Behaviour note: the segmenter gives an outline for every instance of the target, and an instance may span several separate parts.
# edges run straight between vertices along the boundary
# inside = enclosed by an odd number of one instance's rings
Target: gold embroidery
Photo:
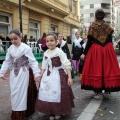
[[[113,30],[106,22],[102,20],[103,21],[95,21],[90,27],[88,33],[88,35],[91,35],[96,39],[102,43],[105,43],[106,40],[108,35],[111,34],[109,33],[113,31]]]

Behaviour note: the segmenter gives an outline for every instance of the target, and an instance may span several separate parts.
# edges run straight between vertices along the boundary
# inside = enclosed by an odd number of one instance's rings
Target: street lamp
[[[22,9],[21,0],[19,0],[19,16],[20,26],[20,30],[22,34]]]

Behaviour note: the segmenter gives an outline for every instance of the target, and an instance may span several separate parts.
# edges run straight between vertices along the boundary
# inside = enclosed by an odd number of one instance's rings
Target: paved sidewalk
[[[79,77],[76,77],[74,81],[74,85],[72,87],[74,94],[75,98],[74,103],[75,101],[75,108],[73,108],[72,113],[70,115],[64,116],[61,117],[61,120],[77,120],[78,117],[89,103],[91,100],[91,96],[92,92],[88,92],[88,91],[81,90],[80,86],[80,82]],[[31,116],[32,117],[28,119],[30,120],[48,120],[48,116],[44,115],[45,114],[38,113],[36,112],[35,114]]]
[[[93,120],[120,120],[120,92],[116,93],[112,93],[110,99],[104,99],[101,105],[97,111],[97,112],[94,117]],[[75,101],[75,108],[73,108],[73,112],[70,115],[66,116],[62,116],[61,120],[77,120],[78,116],[80,115],[90,102],[92,100],[91,96],[92,92],[91,91],[87,91],[81,90],[80,86],[80,82],[79,77],[77,77],[74,79],[74,83],[72,87],[74,94],[75,98],[74,103]],[[11,109],[10,100],[9,80],[1,80],[0,78],[0,120],[10,120]],[[48,116],[45,115],[41,113],[36,112],[27,120],[48,120]],[[118,57],[119,62],[120,61],[120,57]]]
[[[74,94],[75,98],[74,103],[75,101],[75,108],[73,108],[73,112],[70,115],[66,116],[62,116],[61,120],[76,120],[83,110],[88,105],[91,100],[91,96],[92,92],[88,92],[88,91],[81,90],[80,86],[80,82],[79,77],[77,77],[74,79],[74,83],[72,87]],[[10,120],[11,109],[10,102],[10,97],[9,84],[9,80],[7,80],[5,81],[0,79],[0,120]],[[30,120],[48,120],[48,116],[45,115],[41,113],[35,112],[37,113],[35,113],[29,118],[27,119]]]
[[[97,111],[97,112],[94,117],[93,120],[120,120],[120,92],[114,92],[113,94],[112,92],[109,99],[103,99],[103,101],[101,105]]]
[[[115,92],[111,93],[111,94],[109,99],[103,99],[103,101],[101,105],[95,115],[93,119],[94,120],[120,120],[120,92]],[[117,58],[119,62],[119,67],[120,65],[120,56],[117,56]]]
[[[0,79],[0,120],[10,120],[11,109],[10,102],[10,97],[9,84],[9,80],[7,80],[5,81]]]

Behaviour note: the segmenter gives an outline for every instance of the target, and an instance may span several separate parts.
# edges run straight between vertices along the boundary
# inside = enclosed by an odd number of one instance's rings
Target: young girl
[[[48,48],[49,48],[44,54],[44,56],[42,64],[42,69],[41,74],[42,76],[39,89],[38,98],[36,106],[37,110],[46,114],[51,115],[50,118],[50,120],[59,119],[60,117],[60,115],[64,115],[72,113],[71,112],[71,108],[74,107],[74,103],[73,101],[74,97],[72,91],[71,86],[73,82],[71,76],[71,72],[70,67],[71,69],[71,64],[67,58],[66,54],[60,49],[57,47],[56,46],[57,42],[57,38],[56,35],[52,34],[48,34],[46,37],[46,43]]]
[[[10,76],[10,84],[11,98],[12,112],[11,116],[11,120],[26,120],[26,116],[27,116],[31,115],[34,111],[35,109],[36,93],[37,91],[34,79],[35,78],[36,81],[39,81],[40,77],[40,70],[38,67],[38,63],[35,59],[33,55],[32,51],[30,47],[23,43],[21,43],[22,38],[20,30],[14,29],[10,31],[10,35],[9,37],[12,43],[12,44],[8,50],[7,52],[5,61],[4,61],[0,71],[0,77],[5,80],[6,79],[5,74],[8,68],[11,67]],[[34,76],[33,75],[34,73]]]
[[[83,52],[83,46],[82,46],[84,43],[83,39],[80,38],[80,33],[78,32],[75,33],[76,38],[73,42],[72,49],[72,54],[71,55],[72,59],[72,63],[74,70],[76,73],[77,75],[78,73],[79,69],[78,71],[79,67],[79,63],[80,57]]]

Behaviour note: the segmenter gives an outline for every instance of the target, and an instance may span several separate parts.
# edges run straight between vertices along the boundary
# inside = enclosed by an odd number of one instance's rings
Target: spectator
[[[33,36],[30,36],[30,37],[29,41],[32,42],[33,40]]]
[[[26,44],[27,44],[27,35],[24,35],[22,42]]]
[[[43,35],[41,39],[42,49],[44,51],[46,51],[48,49],[46,45],[46,33],[43,33]]]
[[[5,49],[6,51],[6,40],[4,34],[0,34],[0,38],[2,41],[4,51]]]
[[[70,35],[68,36],[67,37],[67,43],[69,44],[73,43],[71,41],[71,35]]]
[[[4,52],[2,41],[0,38],[0,52]]]
[[[7,48],[11,47],[9,46],[12,45],[11,40],[9,38],[9,34],[6,36]]]

